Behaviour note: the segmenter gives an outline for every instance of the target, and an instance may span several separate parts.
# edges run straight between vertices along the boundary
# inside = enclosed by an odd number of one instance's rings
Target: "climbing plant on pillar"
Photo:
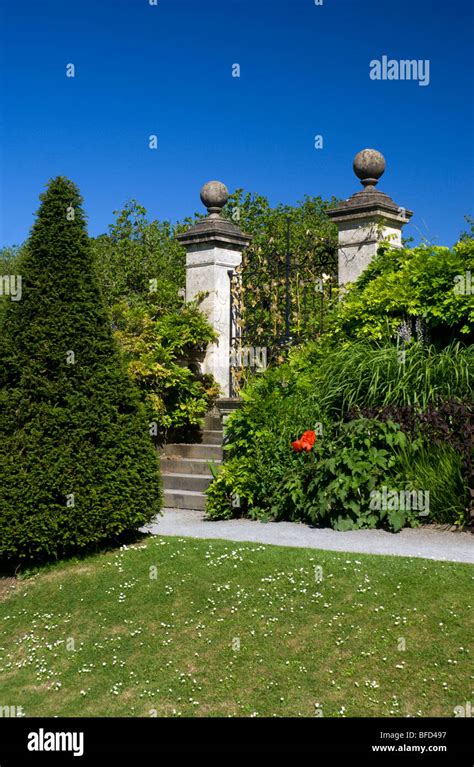
[[[22,298],[7,305],[0,343],[0,460],[3,469],[0,487],[0,557],[16,561],[33,561],[81,551],[144,524],[159,511],[161,494],[156,455],[149,436],[148,425],[138,394],[129,378],[111,330],[109,318],[96,280],[81,197],[76,186],[65,177],[57,177],[48,184],[19,269],[22,277]]]

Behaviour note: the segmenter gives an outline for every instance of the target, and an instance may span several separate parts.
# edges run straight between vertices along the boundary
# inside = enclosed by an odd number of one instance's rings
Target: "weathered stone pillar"
[[[228,191],[224,184],[217,181],[210,181],[203,186],[200,193],[201,200],[208,210],[208,216],[176,238],[186,247],[186,301],[192,301],[200,292],[208,294],[201,304],[201,308],[218,334],[218,341],[208,346],[203,364],[203,372],[212,374],[220,386],[223,398],[229,396],[230,341],[231,329],[230,300],[230,275],[241,262],[243,250],[250,244],[251,237],[243,233],[239,227],[221,216],[221,210],[228,200]]]
[[[354,157],[353,169],[365,188],[356,193],[327,213],[337,226],[339,231],[338,262],[339,285],[343,287],[346,283],[354,282],[365,269],[376,254],[380,241],[388,241],[392,247],[402,248],[401,235],[402,228],[413,216],[413,212],[397,205],[389,196],[374,188],[385,169],[385,159],[381,153],[373,149],[364,149]]]

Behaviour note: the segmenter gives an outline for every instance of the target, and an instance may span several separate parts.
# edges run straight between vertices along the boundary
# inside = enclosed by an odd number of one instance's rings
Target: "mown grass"
[[[453,709],[471,700],[472,566],[396,557],[370,556],[217,541],[155,537],[133,546],[53,567],[28,578],[6,593],[0,607],[0,642],[1,706],[21,706],[26,716],[407,716],[453,716]]]

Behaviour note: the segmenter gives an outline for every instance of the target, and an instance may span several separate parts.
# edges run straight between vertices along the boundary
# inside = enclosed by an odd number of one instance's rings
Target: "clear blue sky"
[[[473,124],[472,120],[473,0],[326,0],[318,7],[313,0],[160,0],[152,7],[147,0],[0,0],[1,16],[1,245],[19,243],[27,237],[42,189],[49,178],[63,173],[75,181],[83,193],[92,236],[105,231],[113,219],[112,212],[134,196],[146,207],[151,217],[178,219],[200,210],[199,189],[206,180],[220,179],[232,190],[239,187],[268,196],[272,203],[294,203],[305,194],[346,197],[361,188],[352,171],[352,158],[359,149],[372,146],[384,152],[388,167],[379,187],[416,214],[404,233],[451,245],[465,226],[463,216],[473,210]],[[369,78],[369,62],[386,54],[389,58],[430,60],[430,84],[424,88],[414,81],[374,81]],[[158,135],[158,150],[148,149],[149,134]],[[76,78],[66,78],[66,64],[75,64]],[[323,135],[324,149],[314,149],[314,135]],[[232,78],[232,64],[241,64],[241,78]]]

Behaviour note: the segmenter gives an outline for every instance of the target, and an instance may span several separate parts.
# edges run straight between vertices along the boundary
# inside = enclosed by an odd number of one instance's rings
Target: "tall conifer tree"
[[[51,180],[44,195],[21,265],[21,300],[9,301],[0,340],[0,556],[11,560],[30,561],[73,553],[142,525],[160,510],[161,490],[156,455],[150,440],[146,418],[115,343],[110,323],[94,272],[81,196],[76,186],[64,176]]]

